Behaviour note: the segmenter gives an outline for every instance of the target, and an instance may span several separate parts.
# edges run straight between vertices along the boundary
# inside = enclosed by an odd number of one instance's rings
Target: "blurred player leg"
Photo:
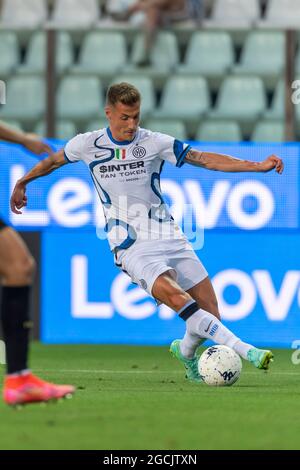
[[[35,377],[28,370],[28,356],[29,334],[32,325],[29,316],[29,307],[31,287],[35,268],[35,263],[25,244],[16,231],[5,225],[1,220],[0,231],[0,271],[3,287],[2,292],[1,319],[6,350],[7,372],[3,393],[4,399],[8,404],[13,404],[37,401],[46,401],[51,398],[56,398],[73,392],[75,388],[68,386],[62,389],[58,386],[46,383]]]

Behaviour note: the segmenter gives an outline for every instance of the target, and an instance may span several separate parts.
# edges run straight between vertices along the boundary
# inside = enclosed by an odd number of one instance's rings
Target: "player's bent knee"
[[[152,291],[152,295],[156,298],[164,303],[171,308],[176,311],[180,310],[191,298],[190,295],[180,288],[172,278],[168,277],[162,275],[162,276],[158,278],[153,287]]]
[[[26,255],[21,259],[14,262],[9,265],[7,271],[4,273],[3,278],[4,284],[13,285],[28,285],[32,283],[33,277],[35,272],[36,264],[34,258],[30,255]]]

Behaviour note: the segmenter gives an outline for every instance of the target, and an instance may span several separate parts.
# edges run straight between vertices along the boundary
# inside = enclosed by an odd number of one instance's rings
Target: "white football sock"
[[[180,350],[182,355],[190,359],[193,357],[199,344],[204,342],[206,339],[210,339],[218,344],[223,344],[231,348],[239,354],[244,359],[248,359],[247,356],[249,350],[253,348],[252,344],[245,343],[236,336],[213,315],[205,310],[198,308],[197,304],[194,300],[190,300],[178,313],[181,318],[186,321],[186,333],[180,343]]]
[[[198,337],[199,340],[205,338],[210,339],[216,343],[230,347],[238,353],[242,358],[247,359],[247,353],[254,346],[243,342],[227,328],[212,314],[202,309],[199,309],[191,315],[186,321],[186,327],[189,340],[193,337]],[[185,341],[183,349],[186,348],[186,344],[193,344]],[[190,346],[189,355],[192,351],[192,346]],[[194,346],[196,342],[194,339]],[[194,351],[195,353],[196,347]]]
[[[184,357],[188,359],[192,359],[194,356],[197,349],[202,343],[206,341],[206,338],[201,338],[197,335],[191,334],[187,329],[183,338],[180,342],[180,349],[181,353]]]

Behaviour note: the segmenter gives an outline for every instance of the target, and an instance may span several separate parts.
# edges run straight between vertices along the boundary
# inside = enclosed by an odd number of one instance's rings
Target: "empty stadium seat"
[[[155,43],[151,52],[151,62],[154,67],[161,68],[167,71],[171,69],[179,62],[178,48],[175,34],[171,32],[160,32],[157,36]],[[144,49],[143,35],[137,35],[134,42],[132,52],[131,61],[134,65],[143,57]]]
[[[18,68],[18,73],[35,74],[41,74],[46,72],[46,59],[47,51],[46,36],[44,32],[37,32],[32,37],[29,44],[26,56],[25,63]],[[55,57],[56,61],[56,72],[61,73],[65,72],[70,67],[73,62],[73,56],[72,41],[70,35],[65,32],[59,32],[57,35],[57,40]]]
[[[154,117],[161,118],[171,118],[182,119],[186,121],[194,121],[198,119],[209,109],[210,103],[207,81],[202,77],[187,77],[176,76],[169,78],[162,92],[161,104],[158,110],[154,113]]]
[[[203,22],[203,27],[213,28],[223,27],[231,28],[229,27],[240,28],[250,28],[260,16],[260,11],[259,0],[216,0],[213,6],[211,18]]]
[[[88,132],[100,129],[106,128],[110,125],[109,124],[107,120],[108,119],[100,118],[99,119],[95,119],[88,122],[84,130],[86,132]]]
[[[47,20],[48,14],[47,0],[3,0],[2,12],[0,25],[9,28],[27,28],[34,29],[39,27]]]
[[[52,15],[50,24],[59,27],[64,27],[72,29],[81,28],[85,29],[89,28],[99,20],[100,15],[100,11],[99,5],[97,0],[56,0],[54,8]]]
[[[62,120],[58,120],[56,124],[55,135],[56,138],[62,140],[69,140],[77,134],[77,131],[76,126],[72,121]],[[47,134],[46,129],[46,124],[44,121],[40,121],[36,126],[34,130],[35,133],[45,138]]]
[[[16,35],[12,32],[0,31],[0,76],[2,79],[12,74],[12,73],[16,68],[19,63],[20,59],[19,48],[18,41]]]
[[[271,119],[275,120],[279,120],[285,118],[285,85],[282,79],[277,83],[274,93],[270,109],[267,109],[264,114],[264,118],[271,120]],[[300,104],[295,104],[295,116],[298,122],[300,121]],[[290,93],[289,99],[292,99],[292,95],[294,94],[296,90],[289,86],[288,91],[289,95]]]
[[[261,121],[257,123],[254,129],[253,133],[251,137],[251,141],[256,142],[285,142],[285,127],[283,121],[275,121],[269,120],[271,121]]]
[[[284,28],[299,29],[300,25],[300,4],[299,0],[269,0],[267,6],[265,17],[264,19],[257,22],[257,26],[264,28]]]
[[[277,84],[275,89],[271,103],[270,109],[267,109],[264,114],[264,117],[270,119],[281,119],[284,117],[285,101],[285,89],[283,80],[281,79]]]
[[[116,77],[111,84],[114,83],[127,82],[133,85],[140,91],[142,99],[141,106],[141,115],[144,119],[155,110],[155,96],[154,89],[152,81],[149,77],[138,76],[134,75],[121,75]]]
[[[125,65],[127,56],[125,36],[118,32],[103,32],[98,31],[89,33],[85,36],[81,50],[78,64],[72,67],[72,73],[89,74],[98,74],[101,76],[110,76],[116,73]],[[102,58],[104,54],[106,58]]]
[[[165,134],[170,135],[184,142],[188,138],[185,126],[183,121],[179,120],[153,119],[149,119],[142,124],[142,126],[155,132],[160,132]]]
[[[62,79],[57,91],[57,113],[59,118],[80,121],[84,121],[103,115],[103,105],[104,107],[102,84],[98,78],[93,76],[87,77],[67,76]]]
[[[238,74],[255,74],[265,78],[264,83],[270,88],[274,87],[278,79],[280,74],[283,70],[285,61],[285,52],[284,48],[285,44],[285,37],[283,32],[259,31],[253,31],[246,38],[241,58],[241,63],[235,66],[233,70]]]
[[[144,39],[142,34],[139,34],[135,37],[132,49],[129,65],[123,69],[125,73],[134,71],[137,74],[147,75],[155,80],[155,85],[160,86],[162,82],[168,75],[175,68],[179,62],[179,55],[176,37],[174,33],[165,31],[159,33],[156,38],[155,42],[151,51],[150,58],[151,65],[146,67],[138,67],[137,65],[144,56]]]
[[[6,104],[0,108],[0,119],[14,119],[22,121],[32,121],[41,118],[45,110],[45,81],[39,77],[26,76],[26,77],[17,76],[7,80],[7,91]]]
[[[235,121],[207,121],[201,124],[198,129],[196,135],[196,140],[202,141],[215,142],[239,142],[243,140],[241,130],[239,124]]]
[[[233,46],[230,34],[216,31],[218,32],[197,32],[193,34],[187,47],[184,63],[177,68],[178,72],[187,74],[194,73],[201,74],[205,76],[221,76],[233,65],[234,59],[234,53]]]
[[[264,111],[266,107],[266,98],[262,80],[258,77],[246,77],[228,76],[222,83],[219,94],[217,98],[216,108],[210,112],[210,117],[217,119],[230,118],[240,120],[253,120],[258,118]]]

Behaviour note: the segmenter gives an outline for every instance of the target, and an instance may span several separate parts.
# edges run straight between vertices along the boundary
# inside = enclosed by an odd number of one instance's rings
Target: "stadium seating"
[[[226,118],[235,119],[242,121],[253,121],[259,117],[265,110],[266,106],[266,98],[262,80],[258,77],[248,77],[228,76],[222,83],[217,99],[216,108],[209,113],[210,117],[217,119],[222,119]]]
[[[217,27],[226,28],[250,28],[260,16],[260,11],[259,0],[215,0],[212,10],[211,18],[203,21],[203,26],[206,28],[219,28]]]
[[[94,76],[86,77],[68,76],[63,78],[59,85],[56,96],[57,100],[57,113],[59,118],[64,119],[68,119],[79,122],[84,122],[98,116],[103,115],[103,99],[102,84],[98,78]]]
[[[257,26],[264,28],[281,28],[300,29],[300,4],[299,0],[269,0],[267,4],[266,14],[264,19],[257,21]]]
[[[185,141],[188,137],[184,123],[182,121],[174,119],[175,120],[157,119],[150,119],[142,123],[142,127],[152,130],[154,132],[160,132],[165,134],[170,135],[180,140]]]
[[[7,28],[26,28],[35,29],[42,25],[46,21],[48,14],[47,4],[47,0],[3,0],[2,12],[1,19],[1,26]]]
[[[201,124],[198,128],[195,139],[200,141],[217,142],[239,142],[243,140],[241,130],[238,123],[235,121],[223,120],[225,121],[207,121]]]
[[[45,111],[45,82],[41,77],[24,76],[15,76],[17,77],[10,78],[7,83],[7,95],[6,104],[0,108],[0,119],[14,119],[26,122],[31,122],[40,119]]]
[[[121,75],[115,77],[111,84],[113,83],[128,82],[137,87],[141,94],[142,98],[141,111],[141,115],[143,119],[144,119],[154,111],[155,107],[155,96],[153,84],[150,78],[148,77],[132,75]]]
[[[272,100],[270,109],[266,110],[264,114],[264,118],[269,119],[277,120],[284,119],[285,113],[285,88],[284,81],[280,80],[277,85]],[[298,103],[295,107],[295,116],[299,124],[300,121],[300,106]],[[295,93],[295,89],[289,87],[290,98],[292,99],[292,95]]]
[[[95,119],[88,122],[86,126],[83,130],[84,132],[88,132],[99,129],[106,128],[109,126],[107,119],[101,118],[97,118],[99,119]]]
[[[58,120],[56,124],[55,135],[57,139],[65,140],[69,140],[77,134],[77,131],[76,126],[72,121],[62,120]],[[41,136],[46,136],[47,134],[46,129],[46,125],[44,121],[40,121],[36,126],[34,130],[35,133]]]
[[[198,119],[209,109],[210,103],[207,81],[202,77],[187,77],[176,76],[169,78],[163,90],[160,108],[153,114],[157,118],[171,118],[182,119],[186,121],[194,121]]]
[[[11,75],[15,70],[20,60],[20,57],[18,41],[16,35],[12,32],[0,31],[0,76],[2,79],[7,77]]]
[[[233,71],[238,74],[242,74],[251,75],[249,74],[259,75],[263,78],[266,86],[271,89],[274,87],[280,75],[283,71],[285,60],[285,50],[284,52],[285,40],[284,33],[279,31],[275,32],[251,31],[246,39],[241,58],[241,63],[237,65],[233,68]]]
[[[283,121],[275,121],[269,120],[271,121],[259,121],[256,125],[253,132],[251,137],[251,141],[256,142],[285,142],[285,127]]]
[[[27,51],[25,63],[18,68],[18,73],[31,74],[42,74],[46,72],[46,36],[44,32],[36,32],[31,39]],[[70,35],[65,32],[59,32],[57,35],[57,42],[56,47],[57,53],[55,54],[56,62],[56,72],[60,74],[64,73],[69,68],[73,62],[73,56],[72,41]]]
[[[158,34],[154,45],[152,49],[150,59],[151,65],[146,67],[138,67],[137,65],[144,56],[144,42],[143,35],[139,34],[135,37],[130,58],[130,64],[123,71],[133,73],[147,75],[155,80],[155,84],[161,85],[162,82],[168,75],[175,68],[179,62],[179,54],[177,42],[175,34],[171,32],[165,31]]]
[[[56,0],[49,25],[54,26],[57,28],[80,29],[87,29],[96,24],[100,17],[100,13],[101,11],[97,0]]]
[[[110,78],[124,67],[127,58],[126,43],[124,35],[118,32],[105,32],[95,31],[87,34],[83,41],[78,64],[72,67],[71,72],[81,74],[98,74],[101,78],[108,77]],[[105,54],[105,61],[103,58],[103,54]]]
[[[211,78],[216,77],[222,77],[230,68],[234,62],[234,51],[232,41],[230,35],[226,32],[216,31],[218,32],[197,32],[193,34],[187,47],[183,65],[178,66],[177,71],[184,74],[200,74]]]
[[[284,83],[282,79],[277,83],[273,96],[270,109],[266,110],[264,114],[264,117],[268,119],[283,119],[284,115],[284,111],[285,103],[284,105],[285,97]]]

